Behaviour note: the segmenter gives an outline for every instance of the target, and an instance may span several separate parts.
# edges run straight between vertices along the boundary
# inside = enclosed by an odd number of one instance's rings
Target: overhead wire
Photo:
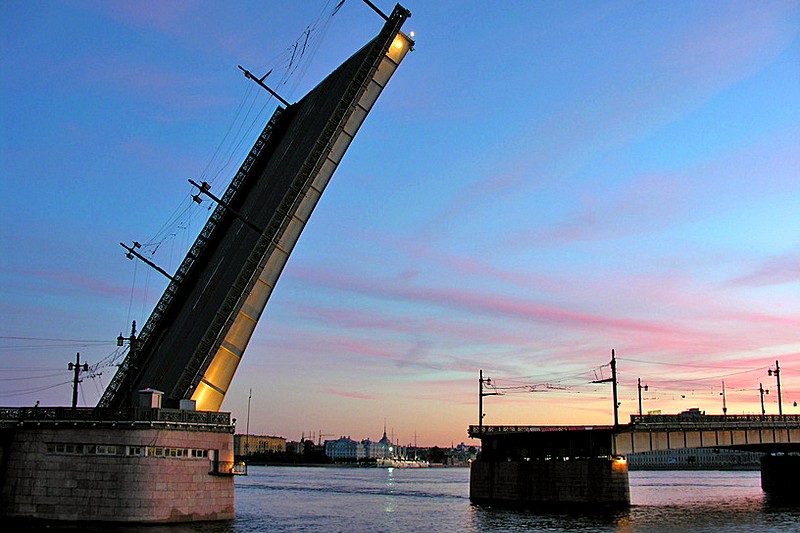
[[[202,180],[214,184],[221,176],[233,174],[231,167],[234,160],[244,159],[243,147],[246,140],[252,138],[257,127],[266,121],[266,112],[270,104],[274,104],[273,97],[269,95],[259,109],[255,111],[261,93],[248,83],[226,130],[200,175]],[[332,1],[323,3],[316,17],[281,55],[287,62],[272,68],[284,72],[277,85],[285,86],[289,80],[295,80],[298,84],[319,47],[332,18],[342,6],[343,1],[331,8]],[[151,255],[155,254],[167,240],[174,239],[180,229],[189,229],[189,214],[194,212],[192,195],[188,193],[167,220],[152,237],[141,244]]]
[[[635,359],[624,357],[617,357],[617,361],[622,361],[635,362],[643,364],[649,364],[675,367],[698,368],[718,369],[721,365],[702,365],[686,363],[680,363],[657,361],[650,361]],[[724,364],[731,368],[746,368],[744,367],[732,366],[727,363]],[[760,365],[757,369],[762,369]],[[751,369],[753,367],[746,367]]]
[[[9,391],[4,391],[0,392],[0,397],[8,397],[25,395],[52,389],[58,387],[65,385],[71,384],[73,382],[71,381],[60,382],[56,384],[45,386],[25,389],[21,389]]]

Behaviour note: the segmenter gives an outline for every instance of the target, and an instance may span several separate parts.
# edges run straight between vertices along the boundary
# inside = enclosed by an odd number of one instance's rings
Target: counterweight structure
[[[276,109],[233,180],[160,299],[137,339],[132,334],[130,351],[100,400],[98,407],[130,407],[134,402],[136,391],[149,387],[164,392],[164,407],[177,407],[181,399],[195,399],[197,410],[218,411],[253,332],[289,256],[320,197],[356,133],[391,76],[413,45],[413,41],[399,30],[410,13],[398,4],[377,36],[345,62],[297,103]]]

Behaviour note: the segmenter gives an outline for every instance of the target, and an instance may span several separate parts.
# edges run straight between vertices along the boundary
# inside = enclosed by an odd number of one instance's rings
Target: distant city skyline
[[[478,423],[478,372],[493,379],[484,402],[486,424],[611,424],[611,387],[605,382],[612,348],[618,354],[620,422],[638,411],[637,378],[642,380],[642,411],[722,413],[722,381],[728,414],[761,413],[761,387],[767,414],[778,414],[775,361],[780,360],[783,413],[800,414],[800,42],[799,2],[720,2],[472,3],[422,0],[403,4],[413,13],[403,30],[415,32],[416,49],[406,58],[356,137],[283,272],[223,404],[244,431],[251,388],[250,433],[298,439],[305,432],[372,437],[387,419],[399,442],[431,446],[467,442],[467,425]],[[211,182],[213,193],[224,189],[277,102],[239,72],[237,64],[263,75],[289,103],[297,100],[376,33],[383,21],[361,1],[271,2],[86,2],[4,3],[1,16],[0,178],[0,362],[5,370],[0,405],[69,405],[74,354],[93,367],[82,382],[78,406],[94,406],[120,360],[115,337],[145,323],[167,280],[139,261],[128,261],[118,243],[139,241],[155,263],[172,273],[209,214],[208,204],[193,204],[188,179]],[[375,2],[388,13],[395,3]]]

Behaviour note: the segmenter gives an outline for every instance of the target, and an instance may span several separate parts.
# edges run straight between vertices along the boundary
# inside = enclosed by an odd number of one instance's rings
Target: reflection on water
[[[280,467],[250,467],[248,476],[236,479],[236,519],[230,522],[170,526],[78,527],[49,527],[49,531],[71,531],[143,533],[212,533],[376,531],[508,532],[525,531],[563,532],[752,532],[757,531],[800,532],[800,507],[769,500],[761,493],[759,472],[654,472],[636,471],[630,473],[632,506],[627,510],[602,512],[588,509],[570,512],[541,510],[533,511],[513,510],[471,505],[468,498],[469,471],[465,469],[375,469]],[[26,526],[25,531],[39,531],[40,527]]]

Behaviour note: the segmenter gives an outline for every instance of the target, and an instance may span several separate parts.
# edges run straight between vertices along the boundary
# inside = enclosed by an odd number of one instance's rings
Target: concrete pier
[[[75,410],[51,408],[34,410],[2,409],[0,433],[0,477],[2,501],[0,508],[3,517],[52,521],[91,522],[135,522],[146,523],[228,520],[234,517],[233,450],[233,427],[228,413],[209,413],[159,409],[106,411],[91,409]]]
[[[481,460],[474,461],[471,466],[470,483],[470,499],[473,503],[523,507],[540,507],[546,505],[571,506],[576,504],[609,507],[624,507],[630,504],[627,463],[624,459],[594,458],[581,458],[566,460],[541,460],[496,462]]]
[[[783,454],[779,455],[765,455],[761,461],[761,485],[764,492],[771,497],[783,500],[789,500],[800,501],[800,490],[798,490],[798,480],[800,480],[800,455]]]

